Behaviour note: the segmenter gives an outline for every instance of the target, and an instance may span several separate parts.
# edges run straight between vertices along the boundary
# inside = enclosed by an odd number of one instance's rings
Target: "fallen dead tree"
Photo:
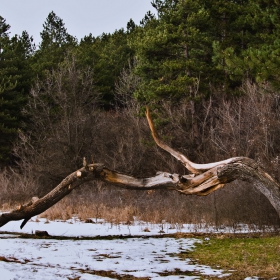
[[[143,178],[138,178],[121,173],[110,169],[104,165],[99,163],[94,163],[88,164],[84,159],[83,167],[69,175],[55,188],[42,198],[32,198],[30,202],[24,205],[21,205],[16,209],[8,213],[3,213],[0,217],[0,227],[11,221],[22,220],[21,228],[23,228],[30,218],[43,212],[55,204],[68,194],[74,189],[86,182],[96,180],[100,180],[121,188],[140,190],[161,189],[174,190],[187,195],[207,195],[224,186],[224,185],[237,179],[249,182],[258,190],[265,195],[280,217],[280,187],[278,183],[257,164],[254,160],[244,157],[238,157],[230,158],[226,160],[207,164],[197,164],[192,162],[184,155],[165,144],[160,138],[157,133],[150,115],[149,109],[147,108],[146,115],[153,137],[157,145],[169,153],[179,161],[191,174],[185,175],[163,172],[158,172],[155,177]]]

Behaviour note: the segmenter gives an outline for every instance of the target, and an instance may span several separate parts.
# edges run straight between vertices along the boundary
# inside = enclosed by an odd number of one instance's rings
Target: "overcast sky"
[[[11,27],[10,31],[10,35],[21,34],[25,29],[34,39],[37,46],[41,40],[40,33],[42,30],[42,26],[49,13],[53,11],[62,19],[69,34],[76,36],[79,40],[90,33],[94,36],[101,35],[103,32],[108,33],[113,33],[116,29],[125,28],[128,21],[132,18],[137,25],[149,9],[155,14],[155,10],[151,5],[151,0],[0,0],[0,14]]]

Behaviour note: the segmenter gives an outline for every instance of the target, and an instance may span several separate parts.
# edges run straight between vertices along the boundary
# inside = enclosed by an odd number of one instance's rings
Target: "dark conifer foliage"
[[[63,61],[68,52],[77,46],[77,42],[76,38],[69,34],[62,19],[58,16],[52,11],[47,17],[43,25],[43,29],[41,33],[41,41],[39,45],[39,49],[36,51],[34,56],[32,60],[32,66],[38,77],[43,78],[47,72],[57,68],[59,64]]]
[[[92,35],[86,36],[82,39],[78,48],[77,47],[78,59],[83,64],[93,68],[97,89],[102,96],[100,103],[101,107],[108,109],[114,108],[115,104],[115,85],[122,70],[129,65],[129,60],[133,58],[134,52],[132,48],[128,44],[128,38],[132,35],[135,28],[132,21],[128,22],[129,29],[127,32],[123,29],[117,30],[111,34],[104,33],[100,36],[96,37],[92,37]]]
[[[32,77],[32,73],[29,61],[29,58],[33,55],[34,49],[33,39],[31,38],[25,30],[21,36],[16,35],[10,38],[8,33],[10,26],[6,22],[4,18],[0,17],[0,96],[0,163],[11,163],[12,159],[10,151],[14,141],[16,139],[18,130],[22,128],[24,119],[22,111],[27,101],[28,93],[30,89]]]
[[[108,34],[104,33],[96,37],[91,34],[85,36],[80,42],[68,32],[64,22],[54,11],[50,12],[42,26],[41,41],[36,50],[32,39],[25,30],[21,35],[10,37],[9,27],[4,18],[0,17],[0,113],[1,147],[0,156],[2,160],[11,158],[11,148],[19,129],[28,129],[28,118],[22,116],[22,112],[31,89],[35,82],[44,80],[70,57],[75,57],[76,67],[80,69],[90,69],[92,80],[99,97],[98,103],[101,110],[113,110],[120,105],[118,92],[122,83],[121,93],[128,98],[134,99],[141,104],[167,100],[174,103],[180,101],[194,101],[198,104],[212,96],[214,92],[229,96],[240,96],[240,87],[243,81],[247,79],[252,83],[269,84],[278,90],[280,83],[278,75],[280,65],[279,55],[280,45],[279,41],[280,25],[279,17],[280,9],[279,1],[249,0],[244,1],[184,0],[153,0],[151,4],[156,10],[155,14],[148,11],[139,23],[129,20],[125,29],[120,29]]]

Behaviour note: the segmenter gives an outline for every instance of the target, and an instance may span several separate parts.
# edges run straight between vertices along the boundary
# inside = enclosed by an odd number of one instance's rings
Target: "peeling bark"
[[[69,175],[54,189],[43,197],[39,199],[32,199],[29,203],[20,206],[16,209],[8,213],[3,213],[0,217],[0,227],[11,221],[22,220],[21,228],[23,228],[30,218],[43,212],[55,204],[64,197],[69,194],[72,190],[86,182],[96,180],[100,180],[118,187],[129,189],[140,190],[161,189],[174,190],[187,195],[207,195],[222,187],[226,184],[237,179],[249,182],[262,193],[265,195],[277,212],[280,218],[280,185],[269,175],[253,160],[245,157],[238,157],[232,158],[222,161],[206,164],[197,164],[192,162],[184,155],[165,144],[159,137],[156,131],[149,113],[149,109],[147,109],[146,116],[154,139],[157,145],[172,155],[186,167],[192,173],[189,175],[184,175],[162,172],[153,177],[145,178],[138,178],[131,176],[112,170],[101,164],[87,164],[85,160],[83,162],[83,167]]]

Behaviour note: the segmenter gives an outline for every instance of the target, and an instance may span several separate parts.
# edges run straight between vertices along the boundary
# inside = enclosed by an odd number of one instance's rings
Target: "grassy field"
[[[263,279],[280,279],[280,236],[264,237],[237,237],[239,238],[228,236],[212,236],[209,241],[208,238],[202,238],[203,242],[200,244],[198,243],[195,250],[187,253],[187,255],[180,257],[188,257],[196,260],[201,264],[209,265],[213,268],[221,268],[232,273],[231,275],[222,279],[243,279],[250,276],[257,276]],[[206,279],[215,279],[213,278],[207,277]]]

